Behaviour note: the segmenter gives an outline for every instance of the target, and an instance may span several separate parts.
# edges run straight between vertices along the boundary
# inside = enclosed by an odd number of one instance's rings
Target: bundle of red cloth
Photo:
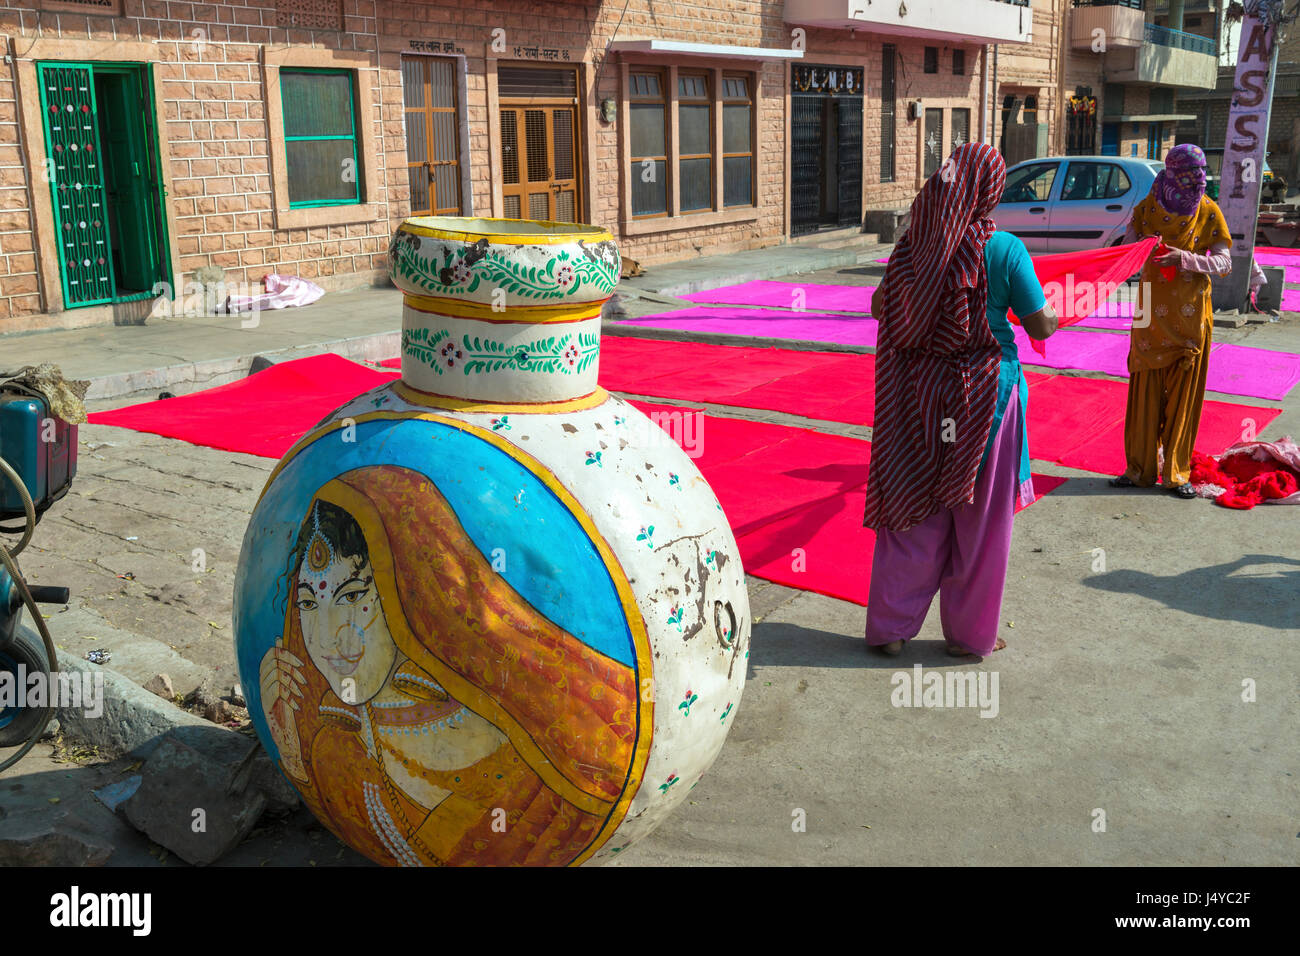
[[[1300,502],[1300,457],[1296,453],[1296,445],[1289,438],[1276,442],[1245,442],[1232,446],[1218,460],[1200,452],[1193,452],[1191,481],[1193,486],[1212,485],[1224,489],[1214,500],[1222,506],[1242,510],[1248,510],[1265,501],[1287,499]]]

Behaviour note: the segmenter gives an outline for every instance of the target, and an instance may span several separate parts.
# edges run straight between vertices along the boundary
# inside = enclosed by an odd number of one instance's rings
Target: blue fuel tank
[[[37,392],[5,386],[0,392],[0,455],[20,476],[32,498],[38,515],[65,494],[76,473],[78,428],[53,415],[44,397]],[[0,477],[0,520],[22,519],[24,515],[22,500],[12,482]]]

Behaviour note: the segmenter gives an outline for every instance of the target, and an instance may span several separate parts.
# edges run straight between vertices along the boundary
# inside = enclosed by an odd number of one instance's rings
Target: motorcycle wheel
[[[27,690],[26,680],[19,686],[17,670],[19,664],[23,665],[27,675],[39,671],[49,674],[49,664],[43,641],[38,634],[27,628],[19,620],[13,642],[0,650],[0,673],[8,672],[14,675],[15,689],[20,700]],[[54,711],[41,707],[26,707],[19,703],[9,706],[0,706],[0,748],[22,746],[35,730],[54,715]]]

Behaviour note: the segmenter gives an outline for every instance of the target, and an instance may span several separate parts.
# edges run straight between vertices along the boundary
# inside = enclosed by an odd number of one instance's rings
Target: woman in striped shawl
[[[1006,645],[997,637],[1015,504],[1033,501],[1025,423],[1027,392],[1007,311],[1012,308],[1029,335],[1043,340],[1056,330],[1057,314],[1047,303],[1024,244],[1012,234],[998,232],[989,215],[1000,200],[1006,177],[1005,162],[992,146],[973,142],[957,148],[939,173],[930,177],[912,206],[910,226],[891,257],[882,283],[872,301],[878,324],[875,419],[864,525],[877,530],[866,632],[867,644],[893,656],[919,632],[935,593],[939,592],[942,627],[950,654],[984,656]]]

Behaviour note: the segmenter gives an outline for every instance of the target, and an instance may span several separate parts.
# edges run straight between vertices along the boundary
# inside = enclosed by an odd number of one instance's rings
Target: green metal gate
[[[90,64],[40,64],[39,79],[47,149],[47,177],[51,185],[65,307],[112,302],[114,286],[108,236],[106,202],[100,148],[96,129],[93,75]]]

